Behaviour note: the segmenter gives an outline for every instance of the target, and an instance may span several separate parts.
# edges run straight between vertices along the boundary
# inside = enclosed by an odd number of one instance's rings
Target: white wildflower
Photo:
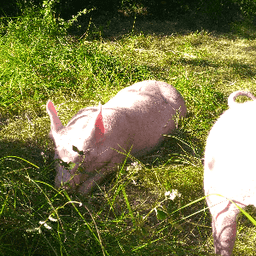
[[[41,225],[44,225],[44,227],[50,230],[51,229],[53,229],[45,222],[47,221],[39,221],[40,226]]]
[[[134,162],[130,164],[132,165],[127,167],[127,171],[132,170],[137,170],[138,171],[142,169],[141,163],[140,165],[138,162]]]
[[[51,228],[52,230],[51,226],[50,226],[46,223],[44,223],[44,227],[50,230]]]
[[[173,189],[171,193],[170,191],[165,192],[165,197],[168,199],[173,200],[177,197],[181,197],[181,194],[177,192],[179,191],[177,189]]]
[[[50,214],[49,219],[49,220],[53,222],[57,222],[57,219],[53,218]]]
[[[83,202],[74,201],[70,201],[65,204],[73,203],[71,204],[76,203],[77,203],[80,208],[83,204],[81,203]]]
[[[165,197],[168,197],[169,196],[171,192],[170,191],[166,191],[165,193]]]

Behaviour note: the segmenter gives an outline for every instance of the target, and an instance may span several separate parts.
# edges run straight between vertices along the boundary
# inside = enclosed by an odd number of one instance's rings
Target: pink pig
[[[249,92],[238,91],[231,94],[228,99],[229,109],[219,118],[210,131],[207,141],[205,153],[204,172],[204,186],[208,206],[212,215],[212,228],[215,250],[216,255],[231,256],[236,238],[236,217],[240,211],[237,206],[243,208],[250,204],[256,206],[256,166],[255,162],[256,128],[256,98]],[[240,95],[249,96],[254,101],[249,101],[241,104],[235,102],[235,98]]]
[[[164,82],[154,81],[144,81],[135,84],[122,90],[114,97],[104,105],[99,104],[99,107],[90,107],[80,110],[69,122],[64,128],[51,101],[47,101],[46,108],[51,120],[51,127],[50,136],[53,140],[55,144],[55,158],[67,163],[73,162],[72,169],[65,168],[63,164],[57,164],[57,175],[55,179],[55,185],[58,187],[67,182],[81,193],[88,193],[93,187],[104,179],[108,173],[112,172],[116,165],[121,163],[125,158],[131,148],[131,154],[137,157],[146,153],[154,149],[163,139],[163,134],[171,133],[177,126],[173,117],[177,112],[180,117],[186,115],[186,108],[184,100],[177,90],[172,86]]]

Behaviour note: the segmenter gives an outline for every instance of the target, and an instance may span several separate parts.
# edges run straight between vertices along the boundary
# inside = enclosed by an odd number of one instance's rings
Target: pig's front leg
[[[107,176],[113,172],[117,167],[117,165],[115,164],[109,163],[107,167],[104,167],[100,170],[94,170],[96,171],[88,175],[87,173],[86,177],[88,178],[83,178],[84,182],[78,186],[78,192],[82,194],[86,194],[91,193],[96,186],[99,185],[106,180]]]
[[[101,183],[104,179],[106,175],[107,174],[101,171],[97,171],[94,176],[87,178],[78,188],[78,192],[82,194],[86,194],[91,193],[93,189],[96,185]]]

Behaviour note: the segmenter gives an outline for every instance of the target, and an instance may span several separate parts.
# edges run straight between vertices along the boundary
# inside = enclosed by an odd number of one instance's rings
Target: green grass
[[[233,31],[226,35],[201,31],[191,31],[185,34],[178,33],[162,35],[145,32],[135,25],[132,32],[121,37],[112,37],[90,40],[93,30],[80,39],[68,36],[66,22],[59,30],[55,20],[50,17],[42,19],[48,7],[38,13],[28,11],[22,17],[1,23],[0,52],[0,83],[1,87],[0,100],[0,175],[0,255],[198,255],[212,255],[213,249],[209,214],[204,200],[200,200],[203,196],[203,167],[201,161],[203,157],[205,141],[209,131],[214,122],[227,107],[227,98],[230,93],[238,89],[245,89],[255,93],[256,55],[256,41],[252,38],[248,39],[240,32],[245,30],[236,24]],[[50,121],[45,109],[45,105],[48,99],[54,100],[61,120],[65,123],[81,108],[106,102],[121,89],[134,83],[148,79],[163,80],[175,86],[182,94],[187,104],[188,117],[180,121],[179,130],[167,138],[164,144],[155,152],[138,160],[139,164],[134,166],[128,161],[106,183],[101,185],[92,195],[82,196],[53,188],[55,173],[53,159],[53,145],[48,136]],[[234,255],[254,255],[255,228],[247,221],[240,221],[238,236]],[[181,194],[173,200],[164,193],[176,190]]]

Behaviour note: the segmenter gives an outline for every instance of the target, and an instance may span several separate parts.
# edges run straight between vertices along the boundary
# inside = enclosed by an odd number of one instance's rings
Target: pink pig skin
[[[204,171],[204,185],[205,193],[208,197],[206,198],[212,217],[212,228],[215,250],[216,255],[231,256],[236,238],[236,217],[240,211],[236,205],[242,208],[250,204],[256,206],[256,166],[255,162],[256,128],[256,99],[251,93],[240,91],[232,93],[229,97],[228,103],[230,107],[217,121],[212,128],[207,139],[205,154]],[[254,101],[250,101],[243,103],[236,103],[235,98],[240,95],[249,96]],[[235,204],[232,204],[231,199]]]
[[[46,107],[48,113],[51,121],[51,127],[50,136],[53,140],[55,144],[55,158],[60,159],[67,163],[71,162],[76,164],[72,170],[65,169],[62,165],[57,164],[57,174],[55,180],[56,187],[58,187],[63,183],[67,182],[80,193],[89,193],[93,187],[104,179],[108,173],[115,169],[117,164],[121,163],[125,158],[127,153],[131,149],[131,154],[137,157],[146,153],[154,149],[163,139],[163,134],[171,133],[176,127],[176,123],[172,118],[178,111],[180,116],[185,116],[186,112],[186,108],[184,100],[177,90],[172,86],[164,82],[154,81],[149,80],[137,83],[124,89],[119,92],[103,106],[86,108],[79,111],[69,122],[65,128],[61,123],[54,106],[52,102],[48,101]],[[83,152],[82,156],[79,152]],[[84,170],[80,170],[79,166]]]

